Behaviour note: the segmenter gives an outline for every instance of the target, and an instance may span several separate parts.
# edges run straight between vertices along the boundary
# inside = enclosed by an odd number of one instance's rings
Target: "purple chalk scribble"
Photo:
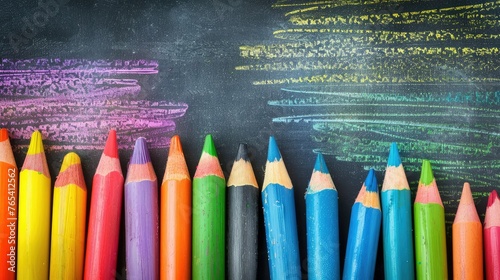
[[[137,138],[146,135],[151,148],[162,148],[168,146],[176,126],[175,119],[182,117],[188,109],[188,104],[182,103],[143,100],[144,96],[148,95],[141,86],[142,82],[158,73],[158,62],[146,60],[97,60],[75,59],[36,59],[18,60],[2,59],[0,65],[0,127],[8,127],[11,138],[21,140],[16,149],[26,147],[33,131],[38,128],[44,136],[44,142],[48,150],[91,149],[102,149],[110,129],[116,129],[120,148],[132,149]]]

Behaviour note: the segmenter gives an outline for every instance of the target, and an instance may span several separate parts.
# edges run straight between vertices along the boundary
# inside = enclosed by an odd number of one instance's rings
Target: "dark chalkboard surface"
[[[204,135],[213,134],[224,173],[228,177],[239,142],[248,143],[258,183],[262,183],[269,135],[275,135],[295,188],[303,278],[307,277],[304,195],[312,170],[316,152],[324,153],[339,194],[341,260],[344,254],[351,206],[369,168],[376,168],[378,180],[382,181],[390,143],[397,141],[414,196],[422,158],[430,159],[446,210],[449,256],[451,262],[451,228],[464,180],[470,182],[478,211],[483,220],[488,193],[499,185],[500,109],[499,59],[500,3],[493,1],[441,1],[419,0],[265,1],[227,0],[200,1],[46,0],[42,1],[0,1],[0,126],[9,128],[18,165],[22,166],[31,132],[37,128],[43,132],[52,178],[57,175],[64,154],[73,149],[82,157],[88,190],[109,129],[118,129],[122,167],[125,171],[134,140],[141,135],[148,138],[157,176],[161,179],[165,168],[169,139],[174,133],[181,136],[190,171],[193,176],[200,155]],[[259,279],[268,275],[263,224],[260,231]],[[121,248],[117,279],[125,279],[124,245]],[[384,276],[381,256],[377,264],[377,280]]]

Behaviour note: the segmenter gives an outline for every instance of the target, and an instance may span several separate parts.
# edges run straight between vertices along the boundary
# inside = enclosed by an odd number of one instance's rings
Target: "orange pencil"
[[[184,156],[179,136],[175,135],[171,140],[169,154],[161,188],[161,216],[160,253],[160,279],[191,279],[191,273],[191,192],[191,180]]]
[[[4,128],[0,130],[0,279],[7,280],[11,280],[15,279],[16,263],[16,243],[17,221],[17,202],[18,180],[18,171],[9,140],[7,129]]]
[[[464,280],[471,279],[469,280],[483,279],[483,260],[482,227],[473,199],[469,183],[464,183],[463,189],[460,201],[452,228],[453,265],[453,276],[455,280],[459,279]]]

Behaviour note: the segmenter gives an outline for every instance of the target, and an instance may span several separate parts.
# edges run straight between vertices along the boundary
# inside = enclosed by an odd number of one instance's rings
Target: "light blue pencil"
[[[412,218],[411,212],[412,206],[410,190],[403,166],[400,157],[396,143],[392,143],[390,149],[388,163],[381,192],[381,198],[383,221],[383,242],[384,262],[385,280],[406,279],[413,280],[415,276],[414,267],[413,247]]]

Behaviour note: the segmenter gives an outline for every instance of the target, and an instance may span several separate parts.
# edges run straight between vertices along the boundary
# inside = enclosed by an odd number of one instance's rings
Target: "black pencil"
[[[257,237],[258,231],[258,210],[259,190],[251,164],[248,156],[246,144],[240,144],[237,156],[234,163],[227,185],[227,242],[227,257],[228,279],[256,279],[257,267],[258,243]]]

